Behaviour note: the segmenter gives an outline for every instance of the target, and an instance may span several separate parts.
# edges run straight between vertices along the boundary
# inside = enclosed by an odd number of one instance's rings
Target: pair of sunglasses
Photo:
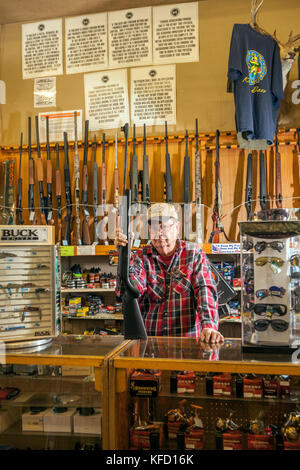
[[[258,315],[271,314],[271,315],[276,314],[280,316],[282,316],[286,314],[287,310],[287,306],[283,304],[255,304],[253,308],[254,313]]]
[[[272,242],[260,241],[262,242],[257,242],[254,247],[255,251],[260,254],[261,253],[267,248],[269,247],[276,251],[281,252],[282,251],[284,247],[284,243],[281,241],[270,241]]]
[[[269,296],[278,297],[282,298],[284,295],[286,291],[283,287],[272,286],[268,289],[260,289],[256,291],[256,296],[258,299],[262,299]]]
[[[283,332],[287,330],[289,326],[289,323],[281,319],[260,319],[255,321],[254,321],[253,325],[254,325],[255,330],[262,332],[265,331],[271,326],[274,331],[279,332]]]
[[[263,266],[268,263],[273,263],[281,267],[284,263],[285,261],[282,259],[278,257],[260,257],[256,259],[255,262],[257,266]]]

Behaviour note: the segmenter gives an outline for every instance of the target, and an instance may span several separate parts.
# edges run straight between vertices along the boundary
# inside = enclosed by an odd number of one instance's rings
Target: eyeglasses
[[[151,232],[156,233],[160,230],[162,233],[167,234],[175,225],[175,221],[173,220],[174,221],[162,222],[152,221],[149,223],[149,227],[151,231]]]
[[[287,330],[289,326],[289,323],[281,319],[273,319],[275,320],[267,319],[261,319],[254,321],[253,325],[254,325],[255,330],[262,332],[267,330],[270,325],[274,331],[279,332],[283,332]]]
[[[263,315],[265,314],[270,315],[277,314],[281,316],[285,315],[287,311],[287,306],[283,304],[255,304],[253,308],[254,313],[258,315]]]
[[[284,243],[281,241],[274,241],[270,242],[260,241],[262,242],[257,242],[254,247],[255,251],[259,253],[259,254],[263,252],[265,249],[269,247],[276,251],[281,252],[282,251],[284,247]]]
[[[283,287],[272,286],[268,289],[261,289],[256,291],[256,296],[258,299],[262,299],[268,296],[279,297],[283,297],[286,291]]]

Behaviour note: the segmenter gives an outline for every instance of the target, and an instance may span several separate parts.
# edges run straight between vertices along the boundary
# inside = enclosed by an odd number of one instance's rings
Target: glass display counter
[[[160,449],[164,450],[189,449],[257,449],[300,448],[300,419],[297,408],[300,395],[299,379],[300,371],[298,355],[300,351],[296,350],[292,355],[276,353],[251,353],[243,351],[241,339],[226,339],[223,344],[213,347],[199,342],[193,338],[150,337],[146,340],[133,341],[110,360],[110,389],[111,393],[110,412],[110,449]],[[288,420],[293,420],[298,423],[293,438],[286,432]]]
[[[0,448],[40,450],[44,449],[63,450],[98,450],[107,448],[109,422],[108,413],[108,389],[107,360],[115,352],[120,350],[127,343],[122,336],[103,337],[99,336],[83,336],[62,335],[36,343],[32,347],[30,343],[0,343]]]

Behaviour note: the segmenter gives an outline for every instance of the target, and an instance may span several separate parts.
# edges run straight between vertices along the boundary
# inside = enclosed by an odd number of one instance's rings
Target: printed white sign
[[[24,24],[22,26],[22,65],[23,79],[41,77],[55,75],[59,75],[63,73],[62,49],[62,19],[53,19],[34,23]]]
[[[107,13],[100,13],[96,14],[67,18],[65,19],[66,69],[66,74],[88,72],[97,70],[106,69],[108,65],[107,36]]]
[[[142,67],[131,69],[131,119],[138,127],[144,124],[149,125],[161,125],[166,121],[170,124],[176,124],[176,69],[175,65],[165,66]]]
[[[146,8],[137,8],[129,10],[114,11],[108,13],[108,26],[109,48],[109,68],[128,67],[152,64],[152,28],[151,7]]]
[[[198,2],[153,7],[153,64],[159,64],[189,62],[199,61],[199,45],[198,22]]]
[[[56,77],[46,77],[44,78],[39,78],[34,80],[34,107],[56,107]]]
[[[39,113],[39,122],[40,142],[46,142],[46,116],[48,116],[49,130],[49,142],[60,142],[64,141],[64,132],[66,132],[68,136],[68,141],[74,141],[75,135],[74,131],[75,129],[75,115],[74,117],[75,110],[68,111],[64,111],[50,112]],[[83,120],[82,110],[76,110],[77,114],[77,139],[82,141],[82,118]]]
[[[128,87],[127,82],[127,69],[119,69],[121,70],[107,71],[99,73],[84,74],[85,100],[85,113],[86,117],[89,121],[89,129],[93,131],[101,129],[107,129],[118,128],[129,121]]]

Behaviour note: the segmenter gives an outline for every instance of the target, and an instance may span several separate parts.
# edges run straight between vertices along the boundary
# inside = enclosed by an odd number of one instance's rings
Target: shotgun
[[[4,171],[4,180],[3,184],[4,190],[4,207],[5,205],[3,216],[5,220],[5,225],[14,225],[15,221],[14,213],[15,203],[14,189],[15,187],[15,161],[13,160],[3,161]]]
[[[119,205],[120,188],[119,185],[119,178],[118,159],[118,134],[116,134],[115,139],[115,159],[114,178],[114,208],[117,215],[118,217]]]
[[[252,153],[250,152],[248,153],[247,162],[247,169],[246,184],[246,188],[245,203],[247,214],[247,221],[251,221],[253,216],[252,207],[252,192],[253,188],[252,183],[252,165],[253,167],[252,158]]]
[[[196,119],[196,129],[195,138],[196,142],[195,165],[195,185],[196,217],[196,243],[203,244],[203,229],[202,206],[201,208],[202,202],[202,180],[201,163],[201,159],[199,149],[199,144],[198,123],[198,119]]]
[[[48,224],[52,225],[54,224],[53,213],[53,209],[52,182],[53,184],[52,177],[52,170],[51,153],[49,139],[49,118],[50,117],[46,116],[46,138],[47,160],[46,174],[47,184],[47,220]]]
[[[83,220],[82,225],[82,245],[91,245],[91,240],[89,230],[89,222],[90,216],[87,206],[88,208],[88,167],[87,163],[88,149],[88,136],[89,122],[87,119],[85,122],[85,131],[84,152],[83,171],[81,203],[82,205]]]
[[[38,158],[37,161],[37,179],[39,188],[39,192],[40,208],[41,221],[43,225],[46,225],[46,212],[44,194],[43,184],[44,180],[43,171],[43,165],[41,157],[40,147],[39,134],[39,127],[38,116],[35,116],[36,131],[37,151]]]
[[[61,245],[62,229],[62,191],[61,178],[61,174],[59,160],[59,145],[60,144],[56,143],[56,194],[57,212],[58,230],[57,241],[59,245]]]
[[[66,132],[64,132],[64,177],[65,193],[66,205],[65,228],[65,234],[63,242],[64,245],[71,245],[71,230],[72,208],[72,197],[71,192],[70,171],[69,167],[68,148],[68,137]]]
[[[23,138],[23,134],[21,131],[20,151],[19,168],[19,172],[18,185],[17,194],[16,211],[17,225],[22,225],[24,224],[24,220],[22,218],[22,210],[23,212],[22,205],[22,181],[21,172],[22,156]]]
[[[173,202],[172,181],[171,169],[170,160],[170,156],[168,150],[168,140],[167,125],[167,121],[165,121],[165,171],[164,175],[165,181],[165,186],[166,202],[171,203]]]
[[[138,204],[138,158],[136,152],[136,146],[135,127],[135,123],[133,126],[133,140],[132,138],[133,146],[133,151],[132,155],[131,166],[130,175],[131,185],[132,203]]]
[[[128,124],[126,123],[121,129],[124,133],[125,138],[124,157],[123,191],[123,195],[120,208],[120,226],[123,233],[127,235],[128,242],[126,246],[119,247],[118,269],[118,273],[121,283],[121,288],[124,293],[122,296],[122,305],[124,317],[124,339],[146,339],[147,336],[138,301],[139,293],[138,289],[134,287],[130,279],[129,270],[131,248],[130,225],[131,190],[126,188],[127,165],[128,151]]]
[[[188,152],[188,131],[186,130],[185,140],[186,142],[186,153],[184,159],[184,239],[189,242],[190,234],[190,201],[191,203],[190,194],[190,158]]]
[[[281,156],[278,149],[278,137],[277,132],[276,130],[275,141],[275,178],[276,178],[275,182],[276,200],[276,204],[277,208],[281,209],[282,207],[282,190],[281,169]]]
[[[97,232],[98,216],[98,174],[97,153],[97,142],[96,135],[94,135],[94,140],[93,145],[94,153],[93,174],[93,210],[94,218],[93,222],[94,226],[94,244],[97,244],[98,240]]]
[[[102,158],[101,181],[101,214],[102,218],[99,224],[98,225],[98,238],[99,238],[105,243],[103,244],[108,244],[107,237],[107,230],[105,230],[106,226],[107,226],[108,218],[106,211],[106,174],[105,151],[105,135],[103,132],[102,145]]]
[[[80,224],[81,226],[80,213],[80,165],[78,148],[77,131],[77,111],[74,111],[74,170],[75,192],[75,228],[74,233],[75,231],[74,241],[75,245],[82,245],[81,234],[81,229]]]
[[[32,152],[31,145],[31,117],[29,117],[28,120],[28,156],[29,160],[28,165],[28,203],[29,215],[29,219],[32,224],[37,224],[37,221],[35,213],[34,194],[34,160],[33,160],[31,152]]]
[[[213,222],[213,229],[209,239],[209,243],[219,243],[219,236],[222,232],[227,241],[229,240],[224,230],[222,219],[222,190],[220,176],[220,157],[219,153],[220,149],[219,140],[219,136],[220,134],[218,129],[216,132],[216,149],[215,172],[215,198],[212,218]]]

